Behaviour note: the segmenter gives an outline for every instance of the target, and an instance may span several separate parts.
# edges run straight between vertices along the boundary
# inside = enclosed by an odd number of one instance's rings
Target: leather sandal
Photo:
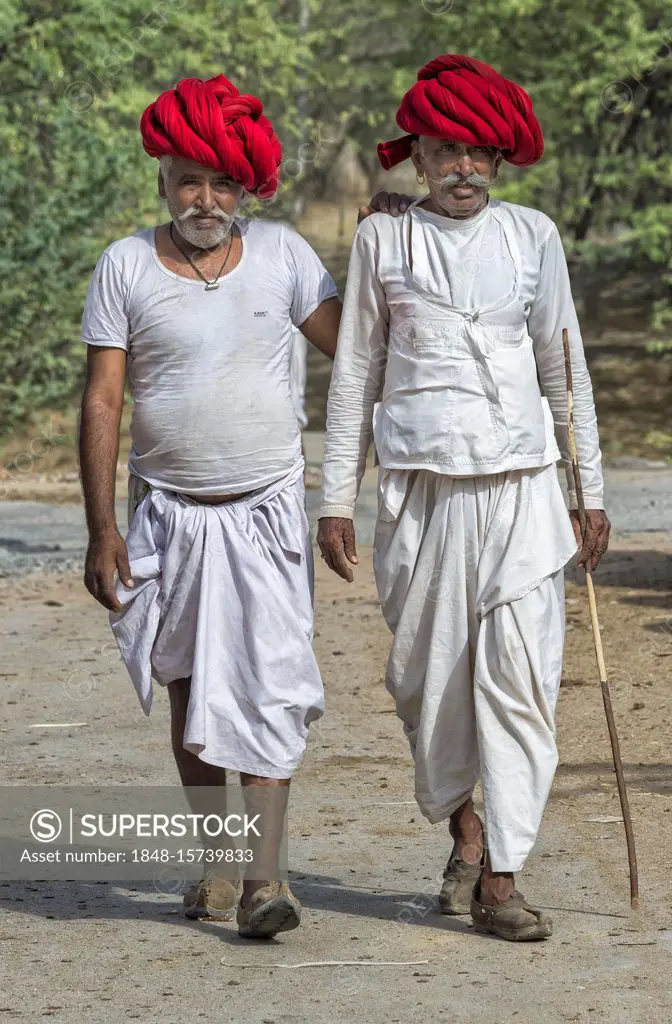
[[[200,882],[188,888],[183,897],[184,915],[190,919],[229,921],[233,919],[242,886],[227,879],[207,874]]]
[[[471,910],[471,899],[474,888],[479,880],[482,869],[485,863],[487,847],[485,829],[480,818],[483,840],[483,851],[480,862],[473,864],[468,863],[456,855],[457,844],[455,842],[443,875],[444,882],[438,897],[440,912],[447,915],[468,915]]]
[[[281,882],[276,880],[256,890],[244,907],[241,900],[238,906],[237,915],[240,936],[244,938],[272,938],[279,932],[291,930],[299,926],[301,918],[301,906],[299,901],[290,890],[287,882]]]
[[[552,935],[553,927],[551,917],[528,905],[523,895],[515,890],[504,904],[488,905],[479,903],[480,891],[480,881],[473,889],[470,909],[475,932],[492,934],[508,941],[534,941],[546,939]]]

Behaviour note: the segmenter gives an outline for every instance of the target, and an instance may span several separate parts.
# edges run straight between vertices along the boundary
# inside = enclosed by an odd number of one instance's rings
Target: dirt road
[[[133,1019],[175,1024],[222,1017],[248,1024],[363,1020],[372,1024],[466,1020],[487,1024],[575,1021],[651,1024],[670,1019],[672,795],[671,737],[672,616],[670,594],[672,542],[669,535],[648,533],[617,539],[598,580],[601,615],[637,835],[644,910],[634,916],[628,909],[625,846],[598,685],[584,592],[569,570],[567,655],[558,716],[561,763],[538,845],[519,884],[527,896],[552,912],[557,933],[546,945],[516,946],[476,936],[466,920],[437,915],[435,897],[450,844],[445,826],[428,826],[413,803],[411,762],[392,705],[382,683],[389,638],[376,602],[369,551],[364,549],[355,584],[347,586],[318,564],[316,646],[326,685],[328,712],[312,733],[306,758],[292,787],[290,842],[291,883],[305,906],[302,929],[269,944],[244,943],[230,924],[187,923],[181,916],[179,898],[146,884],[135,887],[87,883],[4,883],[2,887],[0,1011],[7,1020],[117,1023]],[[6,712],[3,724],[3,781],[15,784],[176,784],[169,750],[167,702],[161,692],[150,720],[143,717],[126,674],[112,651],[105,614],[84,593],[77,574],[37,574],[0,580],[2,664]],[[324,960],[426,961],[405,966],[310,967],[287,971],[286,965]],[[86,722],[70,729],[48,730],[31,727],[46,722]]]

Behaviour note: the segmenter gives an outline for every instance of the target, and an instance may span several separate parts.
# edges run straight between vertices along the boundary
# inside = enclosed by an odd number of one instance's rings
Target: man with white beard
[[[429,192],[398,217],[376,212],[361,223],[353,245],[329,402],[318,541],[328,566],[351,582],[356,556],[353,513],[372,436],[379,465],[379,510],[374,541],[374,570],[383,613],[394,636],[386,677],[415,760],[415,793],[422,812],[433,823],[448,819],[454,842],[439,900],[443,913],[471,913],[475,928],[513,941],[545,938],[553,932],[550,917],[526,903],[514,882],[535,841],[557,763],[554,716],[562,665],[564,622],[563,568],[582,542],[571,479],[562,329],[569,329],[574,377],[575,425],[589,523],[578,562],[594,569],[608,545],[609,524],[604,511],[601,460],[593,398],[561,240],[553,222],[540,212],[488,197],[503,158],[520,166],[542,158],[543,139],[528,94],[480,61],[446,54],[426,64],[402,102],[396,121],[409,134],[377,148],[386,169],[410,156]],[[554,466],[561,453],[568,470],[571,510],[568,516]],[[473,808],[472,793],[479,776],[484,790],[485,828]]]
[[[102,255],[90,282],[83,322],[83,340],[88,344],[88,377],[82,404],[80,462],[90,540],[85,573],[86,588],[110,611],[113,631],[146,715],[151,711],[153,680],[168,687],[172,743],[181,781],[191,790],[224,785],[227,769],[239,772],[248,805],[273,789],[276,815],[265,838],[264,863],[275,863],[289,782],[304,752],[309,724],[323,713],[323,687],[313,651],[312,550],[305,505],[301,437],[290,386],[290,341],[294,327],[329,358],[334,356],[340,311],[335,285],[311,247],[288,226],[238,215],[244,196],[271,197],[277,186],[281,148],[258,98],[241,94],[223,75],[208,81],[188,78],[161,95],[143,114],[141,128],[146,153],[160,159],[159,187],[172,221],[113,243]],[[246,877],[237,915],[241,935],[266,938],[299,925],[300,907],[287,884],[272,877]],[[117,527],[113,500],[126,370],[134,398],[129,493],[131,523],[125,543]],[[189,917],[230,917],[238,900],[238,886],[213,870],[184,896]]]

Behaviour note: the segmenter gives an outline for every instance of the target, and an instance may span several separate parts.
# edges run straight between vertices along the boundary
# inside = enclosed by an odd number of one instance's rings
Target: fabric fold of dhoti
[[[324,713],[323,687],[313,649],[313,560],[303,481],[303,457],[284,478],[244,498],[214,505],[201,504],[174,492],[152,488],[136,508],[126,540],[134,588],[116,584],[122,612],[110,614],[111,627],[145,713],[149,716],[153,695],[152,679],[163,685],[180,678],[192,677],[183,746],[207,763],[263,777],[284,778],[292,775],[304,753],[309,723]]]
[[[534,843],[557,764],[554,715],[561,674],[564,625],[563,567],[576,551],[576,542],[554,466],[464,479],[426,471],[385,471],[380,472],[379,513],[374,544],[374,569],[384,616],[394,635],[385,682],[395,701],[415,762],[415,794],[421,810],[432,823],[445,819],[470,796],[479,777],[482,781],[490,857],[495,871],[519,871]]]

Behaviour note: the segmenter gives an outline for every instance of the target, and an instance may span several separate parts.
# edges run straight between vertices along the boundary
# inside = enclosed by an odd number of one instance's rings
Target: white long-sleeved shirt
[[[572,359],[575,430],[586,508],[603,508],[601,460],[593,396],[563,248],[557,228],[546,215],[528,208],[493,200],[474,218],[458,221],[413,206],[403,218],[375,213],[359,226],[352,249],[342,320],[328,403],[321,516],[352,517],[372,437],[383,469],[427,469],[456,476],[472,476],[551,464],[561,455],[567,467],[570,507],[576,507],[567,432],[567,401],[562,330],[568,328]]]

